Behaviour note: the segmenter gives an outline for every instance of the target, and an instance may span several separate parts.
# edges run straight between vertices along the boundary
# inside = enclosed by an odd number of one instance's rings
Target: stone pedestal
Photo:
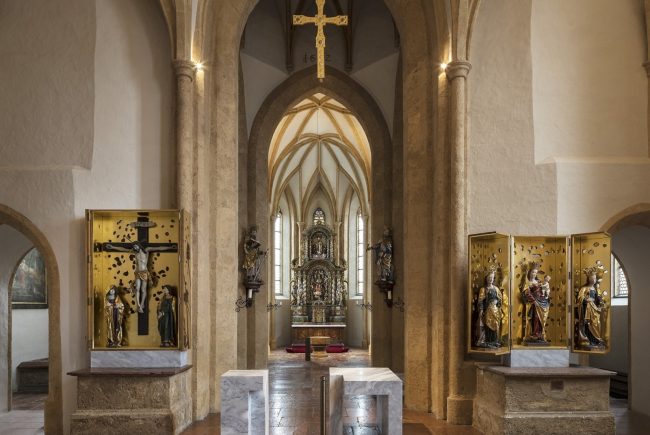
[[[587,367],[543,368],[521,368],[479,365],[477,372],[477,389],[473,411],[473,426],[486,434],[520,434],[524,433],[563,434],[614,434],[614,416],[609,410],[609,378],[613,372]]]
[[[512,349],[509,354],[505,355],[505,365],[512,367],[570,367],[570,351],[567,349],[532,349]]]
[[[270,426],[268,370],[231,370],[221,375],[221,435],[239,435],[243,434],[254,435],[268,435]]]
[[[386,368],[329,368],[330,383],[329,388],[329,416],[328,435],[343,435],[342,407],[344,396],[349,395],[368,395],[377,397],[377,406],[376,415],[381,434],[402,435],[402,397],[403,393],[402,382],[392,371]]]
[[[180,368],[95,368],[79,370],[68,374],[77,377],[77,410],[71,415],[71,434],[91,434],[95,435],[136,433],[141,434],[179,434],[192,423],[192,414],[190,365]]]

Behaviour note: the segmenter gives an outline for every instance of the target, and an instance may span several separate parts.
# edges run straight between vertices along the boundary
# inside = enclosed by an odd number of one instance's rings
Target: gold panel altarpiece
[[[573,352],[606,353],[610,348],[610,322],[611,282],[609,271],[611,260],[611,237],[605,233],[580,234],[571,236],[513,236],[495,233],[469,235],[468,242],[469,265],[468,274],[467,344],[469,353],[505,354],[514,348],[557,349],[571,348]]]
[[[177,210],[87,210],[88,310],[89,348],[97,350],[119,349],[123,350],[188,349],[190,341],[190,310],[189,221],[185,212]]]

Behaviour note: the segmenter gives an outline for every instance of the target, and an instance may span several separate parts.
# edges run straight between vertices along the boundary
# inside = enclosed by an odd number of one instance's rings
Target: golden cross
[[[316,41],[315,45],[317,50],[317,77],[321,82],[325,76],[325,41],[324,26],[327,24],[332,24],[340,26],[344,26],[348,25],[348,15],[342,15],[331,17],[324,16],[324,8],[325,0],[315,0],[317,7],[317,13],[314,17],[310,17],[302,15],[293,15],[293,25],[302,25],[312,23],[316,25],[317,29]]]

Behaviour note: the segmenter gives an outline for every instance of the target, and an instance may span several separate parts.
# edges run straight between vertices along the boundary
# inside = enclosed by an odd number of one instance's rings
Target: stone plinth
[[[349,395],[368,395],[377,397],[377,406],[376,415],[381,434],[402,435],[402,397],[403,391],[402,382],[389,368],[329,368],[330,377],[329,394],[329,416],[328,435],[339,435],[343,434],[342,407],[344,396]]]
[[[614,416],[609,410],[609,379],[613,372],[587,367],[545,368],[514,368],[510,367],[478,365],[477,376],[477,391],[474,402],[473,413],[473,426],[486,434],[520,434],[524,433],[563,434],[614,434]]]
[[[221,375],[221,435],[238,435],[242,434],[255,435],[269,434],[270,419],[269,410],[269,395],[268,370],[231,370]]]
[[[191,387],[190,365],[180,368],[95,368],[79,370],[68,374],[77,377],[77,410],[71,415],[71,434],[123,434],[127,433],[150,434],[178,434],[191,424],[192,418]]]

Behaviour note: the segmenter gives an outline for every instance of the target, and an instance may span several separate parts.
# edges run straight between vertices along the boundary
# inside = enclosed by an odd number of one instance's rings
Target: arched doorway
[[[325,319],[320,319],[320,329],[328,331],[331,342],[357,348],[368,348],[368,317],[364,311],[355,306],[355,301],[368,303],[372,287],[365,285],[371,282],[366,251],[369,240],[366,229],[370,220],[370,193],[372,158],[367,136],[360,123],[350,110],[334,99],[321,93],[315,93],[288,109],[274,132],[268,155],[270,202],[273,229],[270,280],[273,284],[270,297],[276,300],[284,300],[291,305],[291,311],[272,311],[270,338],[271,349],[287,346],[303,340],[302,330],[315,322],[313,308],[318,304],[325,304]]]
[[[646,368],[650,365],[650,354],[647,349],[647,337],[646,332],[650,327],[650,319],[647,314],[650,309],[650,290],[647,277],[647,252],[646,247],[650,241],[650,204],[639,204],[621,211],[601,227],[612,235],[612,250],[624,266],[630,289],[628,299],[628,305],[624,307],[628,317],[629,349],[619,349],[615,352],[629,352],[628,401],[628,406],[631,410],[650,416],[650,383],[645,375]],[[598,359],[594,358],[594,363],[598,364]]]
[[[49,433],[62,433],[63,429],[62,420],[61,367],[59,309],[59,297],[60,293],[58,265],[53,251],[49,243],[43,234],[29,219],[7,206],[0,204],[0,225],[7,225],[22,234],[40,253],[44,261],[46,274],[46,283],[48,294],[48,357],[49,361],[48,380],[48,397],[45,404],[45,431]],[[8,293],[4,293],[0,296],[5,301],[0,306],[9,307]],[[5,380],[5,386],[11,390],[11,384]],[[6,327],[4,323],[0,327]],[[8,354],[12,354],[9,349]]]

